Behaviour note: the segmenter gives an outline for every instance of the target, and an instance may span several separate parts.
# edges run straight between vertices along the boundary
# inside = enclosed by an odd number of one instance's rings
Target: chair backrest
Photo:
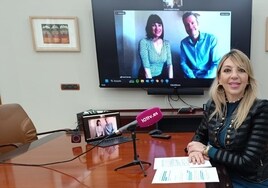
[[[29,143],[33,141],[38,139],[37,136],[36,129],[32,121],[22,107],[18,104],[3,104],[1,105],[0,106],[0,145],[18,144],[22,144]],[[15,149],[14,145],[13,147],[0,147],[0,154],[9,151],[13,149]]]

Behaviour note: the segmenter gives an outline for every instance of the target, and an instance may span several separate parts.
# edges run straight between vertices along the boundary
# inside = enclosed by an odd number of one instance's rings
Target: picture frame
[[[265,40],[265,51],[268,52],[268,17],[266,17],[266,27]]]
[[[74,16],[72,17],[60,17],[40,16],[29,16],[31,27],[32,32],[33,44],[35,51],[57,51],[62,52],[67,51],[80,52],[80,41],[78,25],[78,18]]]

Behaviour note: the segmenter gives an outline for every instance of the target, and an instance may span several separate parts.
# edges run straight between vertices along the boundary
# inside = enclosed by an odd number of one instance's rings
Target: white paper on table
[[[207,167],[212,167],[211,162],[207,160],[206,159],[204,164],[194,164],[189,162],[188,157],[167,157],[163,158],[155,158],[154,163],[154,169],[164,168],[175,167],[188,167],[192,168],[192,167],[196,168]]]
[[[211,167],[207,168],[169,168],[157,169],[154,177],[152,182],[153,184],[160,183],[188,183],[193,182],[191,183],[204,182],[219,182],[217,171],[215,167]]]

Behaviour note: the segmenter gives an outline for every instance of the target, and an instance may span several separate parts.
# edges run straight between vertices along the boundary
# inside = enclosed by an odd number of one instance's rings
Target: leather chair
[[[62,131],[67,133],[71,133],[75,131],[77,132],[77,129],[58,129],[50,131],[45,132],[37,133],[36,129],[32,121],[21,105],[14,103],[12,104],[4,104],[0,105],[0,155],[7,152],[11,151],[17,148],[21,145],[28,143],[30,143],[38,139],[38,136]]]
[[[0,154],[10,151],[17,148],[20,145],[31,142],[38,139],[36,129],[32,121],[22,107],[18,104],[4,104],[0,105]]]

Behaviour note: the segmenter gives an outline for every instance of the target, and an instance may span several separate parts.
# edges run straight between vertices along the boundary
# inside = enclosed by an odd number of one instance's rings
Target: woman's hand
[[[188,154],[192,153],[193,152],[198,152],[203,153],[204,149],[206,149],[206,145],[202,144],[201,142],[194,141],[190,142],[187,146]]]
[[[200,152],[192,152],[189,154],[189,158],[188,158],[190,163],[197,164],[204,164],[206,159],[204,155]]]
[[[204,156],[204,151],[206,148],[206,146],[200,142],[193,141],[191,142],[187,145],[187,147],[189,158],[189,162],[195,164],[204,164],[205,162],[205,160],[209,160],[209,157],[205,155]]]

